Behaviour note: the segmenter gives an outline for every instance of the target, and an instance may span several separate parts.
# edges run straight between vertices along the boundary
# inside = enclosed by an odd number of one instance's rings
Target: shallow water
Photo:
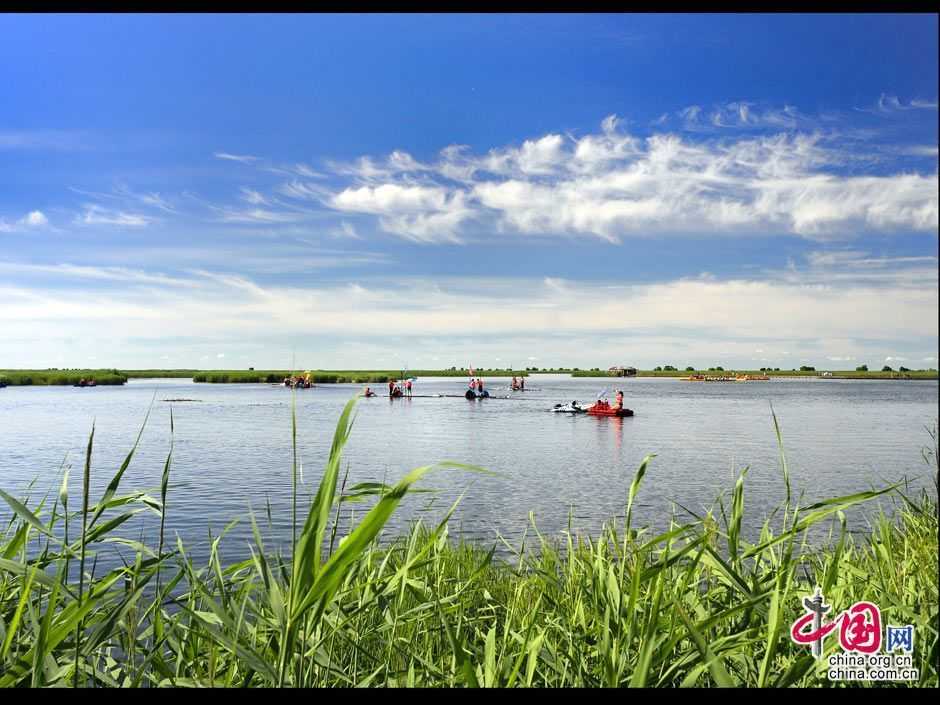
[[[526,392],[510,394],[507,380],[487,380],[492,399],[477,401],[435,395],[462,395],[466,381],[450,378],[418,379],[414,399],[361,399],[345,457],[349,484],[368,481],[392,482],[419,465],[448,460],[480,465],[494,472],[493,476],[444,469],[421,484],[438,492],[408,497],[389,525],[392,534],[417,517],[434,521],[463,493],[450,532],[492,544],[499,533],[515,546],[530,525],[530,511],[541,533],[556,536],[569,525],[578,532],[596,532],[605,521],[623,516],[626,494],[635,471],[645,455],[655,454],[634,510],[636,522],[662,526],[675,503],[700,513],[723,491],[729,492],[740,469],[750,467],[746,489],[747,525],[752,531],[785,494],[770,406],[777,412],[795,490],[806,494],[806,502],[883,485],[907,476],[913,488],[933,486],[921,453],[937,415],[937,381],[861,381],[789,379],[744,383],[689,383],[671,379],[636,378],[619,381],[634,418],[617,419],[549,413],[554,402],[591,401],[610,380],[539,374],[528,379]],[[274,385],[213,385],[163,379],[130,381],[125,387],[9,387],[0,391],[0,487],[21,494],[33,479],[32,499],[59,485],[63,460],[71,464],[70,489],[72,508],[78,506],[84,450],[93,421],[96,425],[91,477],[95,495],[100,495],[131,446],[153,398],[153,409],[139,448],[120,489],[157,489],[169,444],[169,409],[175,417],[175,445],[168,513],[169,536],[178,533],[189,545],[205,548],[210,529],[215,535],[233,518],[254,509],[265,532],[275,540],[289,538],[291,506],[291,390]],[[306,495],[315,493],[341,408],[362,385],[328,385],[296,392],[299,452]],[[229,534],[230,555],[243,552],[251,531],[246,519]],[[124,535],[155,543],[155,521],[130,524]],[[852,513],[852,528],[864,529],[864,514]],[[365,505],[351,505],[342,513],[345,524],[351,510],[361,516]]]

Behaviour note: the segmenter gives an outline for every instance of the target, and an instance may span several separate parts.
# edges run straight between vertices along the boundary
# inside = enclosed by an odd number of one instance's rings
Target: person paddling
[[[410,397],[412,396],[412,382],[410,378],[406,381],[405,385],[407,396]]]
[[[623,394],[622,390],[618,390],[616,394],[615,401],[614,409],[618,410],[623,408]]]
[[[394,380],[390,379],[388,385],[389,383],[389,396],[392,397],[394,396],[394,391],[395,385]]]

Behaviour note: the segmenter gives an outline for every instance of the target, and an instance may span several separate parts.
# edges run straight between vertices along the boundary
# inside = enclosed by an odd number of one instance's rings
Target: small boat
[[[586,410],[579,405],[577,401],[573,401],[567,404],[555,404],[551,411],[558,413],[584,413]]]
[[[635,414],[631,409],[625,408],[617,409],[611,406],[606,402],[599,402],[585,409],[587,414],[598,416],[623,417],[631,417]]]
[[[465,392],[465,398],[469,400],[478,399],[488,398],[490,396],[488,391],[484,389],[480,394],[470,389]]]

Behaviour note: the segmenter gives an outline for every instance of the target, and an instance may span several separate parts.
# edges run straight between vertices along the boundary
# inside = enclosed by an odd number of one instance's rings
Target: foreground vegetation
[[[938,685],[937,493],[908,498],[897,486],[806,504],[793,495],[781,445],[781,503],[752,543],[744,535],[746,468],[728,497],[719,498],[712,512],[680,521],[659,534],[632,525],[633,507],[647,472],[656,473],[649,457],[641,464],[626,494],[626,518],[592,538],[545,539],[535,530],[509,563],[495,559],[495,548],[449,541],[446,518],[435,527],[418,526],[391,546],[379,546],[376,538],[402,498],[430,470],[481,471],[454,464],[415,468],[393,487],[375,484],[347,485],[340,468],[356,402],[351,400],[340,417],[319,490],[303,510],[294,447],[292,539],[282,554],[265,545],[253,517],[254,541],[248,560],[225,562],[218,536],[205,563],[198,566],[182,542],[167,539],[173,454],[172,435],[157,496],[119,493],[121,480],[134,457],[136,442],[100,499],[88,497],[94,430],[88,442],[79,508],[69,496],[66,469],[59,493],[30,505],[0,491],[14,515],[0,535],[0,686],[94,685],[117,686],[532,686],[827,685],[824,668],[789,638],[789,624],[802,613],[801,600],[817,583],[837,611],[862,598],[878,604],[891,624],[915,624],[915,660],[924,686]],[[880,513],[865,539],[849,532],[844,510],[880,496],[897,502],[894,518]],[[161,522],[156,546],[120,537],[117,529],[139,511],[153,512]],[[342,540],[335,533],[342,505],[363,499],[374,504]],[[134,555],[123,567],[96,572],[96,555],[117,544]],[[805,531],[825,523],[833,527],[826,547],[809,550]],[[925,456],[936,474],[936,431]],[[827,651],[838,648],[836,639],[827,640]]]

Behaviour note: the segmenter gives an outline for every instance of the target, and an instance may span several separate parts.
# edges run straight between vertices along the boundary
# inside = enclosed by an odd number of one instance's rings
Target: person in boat
[[[390,397],[394,396],[395,382],[395,381],[390,379],[388,384],[389,386],[389,395]]]
[[[520,391],[524,391],[524,377],[520,377],[519,380],[519,387]]]
[[[363,394],[364,397],[371,397],[375,396],[375,393],[367,386]]]
[[[513,391],[517,391],[518,389],[518,384],[517,377],[513,375],[511,385],[511,390]]]
[[[477,381],[477,393],[482,396],[484,391],[484,383],[482,379],[483,378],[478,378]]]
[[[615,398],[614,409],[619,410],[623,408],[623,394],[622,390],[617,390],[616,396]]]
[[[408,398],[412,396],[412,383],[411,379],[407,379],[405,383],[405,387],[407,394]]]

